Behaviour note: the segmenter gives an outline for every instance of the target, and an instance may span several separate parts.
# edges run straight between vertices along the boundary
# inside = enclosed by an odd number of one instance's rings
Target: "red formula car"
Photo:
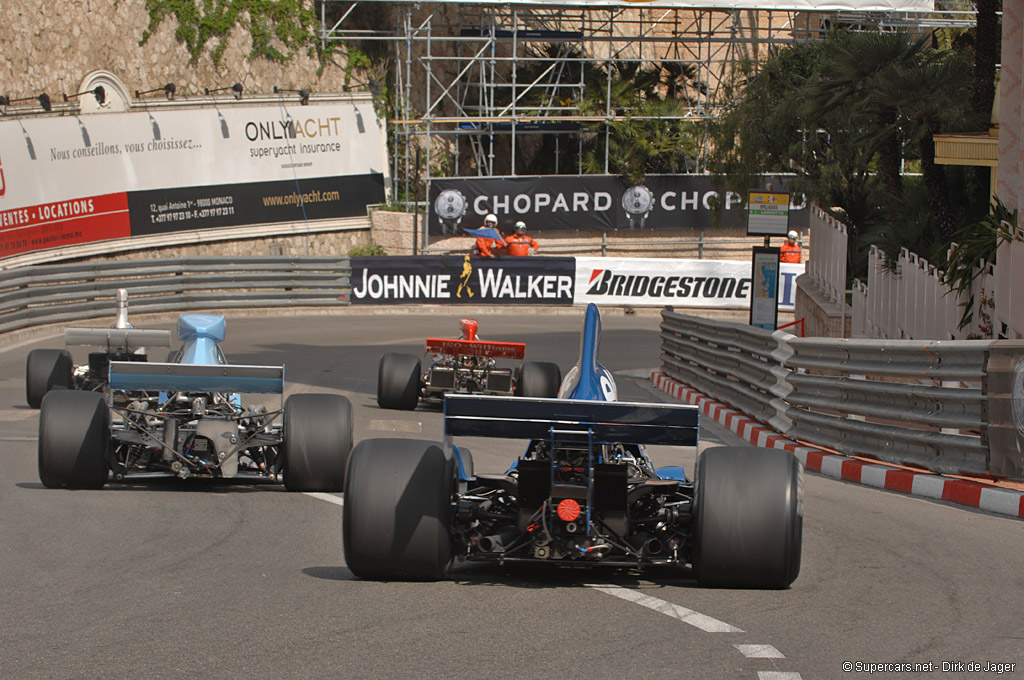
[[[499,360],[522,361],[525,355],[525,343],[496,342],[484,341],[477,337],[478,323],[472,319],[460,319],[461,338],[455,339],[427,338],[424,353],[432,356],[432,364],[428,370],[422,371],[420,358],[412,354],[386,353],[380,359],[377,388],[377,403],[382,408],[405,410],[414,410],[421,399],[440,401],[445,393],[458,393],[540,397],[556,397],[561,383],[561,371],[556,364],[545,362],[523,362],[516,367],[500,366]]]

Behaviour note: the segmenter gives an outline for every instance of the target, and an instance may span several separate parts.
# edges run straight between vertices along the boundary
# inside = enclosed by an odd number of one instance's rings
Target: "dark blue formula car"
[[[697,446],[699,410],[691,406],[618,401],[613,375],[598,362],[600,315],[594,304],[586,312],[579,362],[567,374],[556,399],[463,395],[445,395],[443,442],[397,439],[364,439],[352,452],[346,481],[343,540],[346,562],[354,574],[367,579],[440,580],[455,559],[504,564],[528,562],[581,567],[601,565],[640,569],[657,565],[690,567],[699,584],[723,587],[786,588],[796,579],[800,569],[802,522],[802,466],[790,452],[750,447],[709,447],[699,456],[693,480],[679,467],[656,468],[645,448],[649,445]],[[525,451],[504,474],[475,474],[469,451],[454,442],[460,436],[526,439]]]

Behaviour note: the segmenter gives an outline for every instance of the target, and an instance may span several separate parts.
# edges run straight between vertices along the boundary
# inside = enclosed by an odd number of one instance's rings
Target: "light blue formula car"
[[[346,481],[342,536],[346,563],[353,573],[362,578],[428,580],[443,578],[454,559],[502,564],[526,562],[575,567],[607,566],[636,569],[658,566],[687,567],[702,586],[786,588],[796,579],[800,569],[802,522],[802,468],[796,457],[785,451],[747,447],[709,447],[699,456],[693,480],[678,466],[656,468],[646,448],[652,445],[697,446],[699,410],[692,406],[618,401],[614,377],[597,359],[601,322],[596,305],[586,309],[579,362],[566,374],[556,399],[453,394],[444,396],[444,440],[368,439],[353,450]],[[468,449],[453,442],[463,436],[527,440],[525,451],[504,474],[476,473]]]
[[[221,479],[244,477],[284,482],[287,489],[305,491],[341,491],[352,443],[351,403],[344,396],[328,394],[297,394],[284,401],[284,366],[228,365],[220,346],[226,331],[225,318],[210,314],[181,314],[176,328],[182,346],[168,363],[109,360],[105,391],[50,390],[41,402],[38,445],[39,477],[45,486],[53,488],[101,488],[111,476],[116,481],[155,476],[198,477]],[[281,394],[282,404],[270,411],[264,404],[241,407],[243,395]]]

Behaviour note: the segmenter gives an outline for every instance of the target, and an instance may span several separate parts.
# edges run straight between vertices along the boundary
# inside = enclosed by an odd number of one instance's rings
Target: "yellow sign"
[[[748,196],[748,218],[747,231],[748,235],[785,235],[788,230],[788,222],[790,202],[790,194],[759,191],[749,191]]]

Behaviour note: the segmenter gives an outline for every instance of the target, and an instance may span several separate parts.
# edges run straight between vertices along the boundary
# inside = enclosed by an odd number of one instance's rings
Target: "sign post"
[[[752,260],[750,309],[750,325],[773,331],[777,329],[778,311],[778,288],[780,269],[780,248],[756,246],[753,249]]]

